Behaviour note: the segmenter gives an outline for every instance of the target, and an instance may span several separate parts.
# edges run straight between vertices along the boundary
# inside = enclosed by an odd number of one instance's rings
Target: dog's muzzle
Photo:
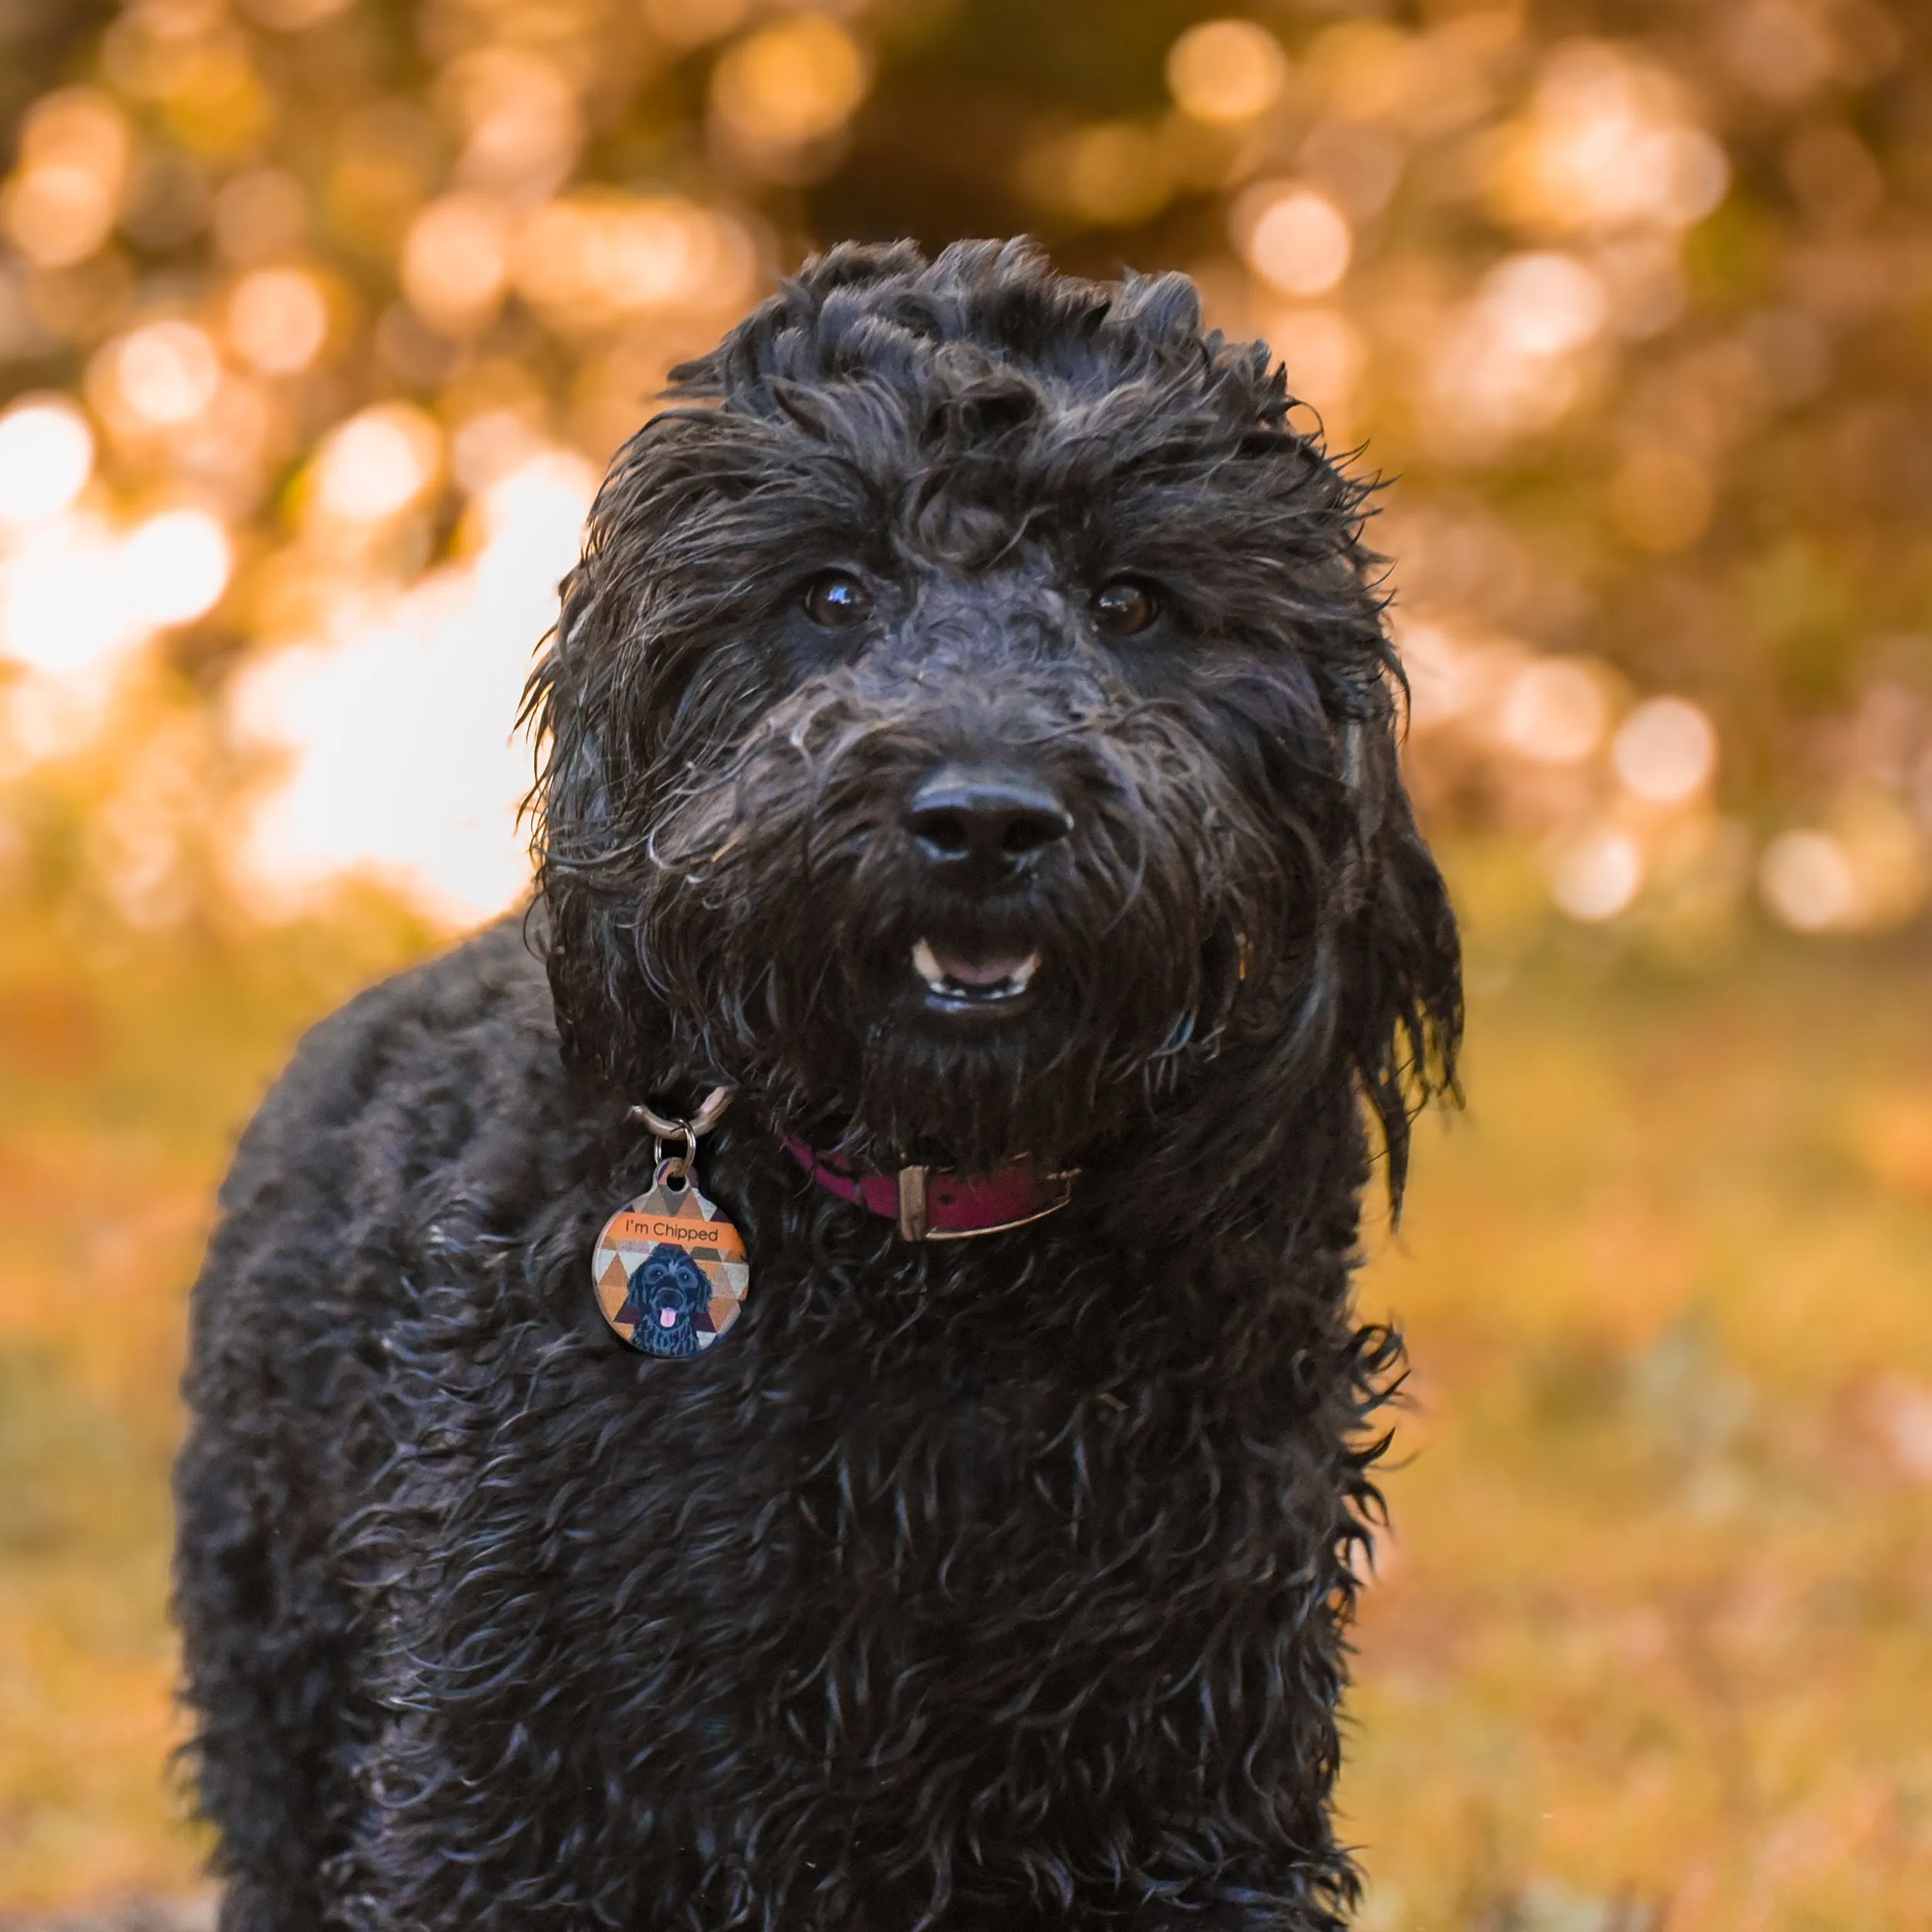
[[[1056,789],[1039,775],[1014,764],[945,764],[919,783],[906,801],[902,822],[934,913],[934,923],[911,948],[910,966],[923,986],[926,1011],[949,1019],[995,1019],[1023,1010],[1043,960],[1012,912],[1051,854],[1073,833],[1074,819]]]

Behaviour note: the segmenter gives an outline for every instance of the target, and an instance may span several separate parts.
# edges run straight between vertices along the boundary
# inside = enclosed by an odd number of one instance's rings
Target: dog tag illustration
[[[664,1356],[693,1357],[713,1346],[741,1314],[750,1277],[744,1243],[738,1229],[696,1187],[689,1160],[660,1159],[650,1189],[609,1218],[594,1250],[593,1268],[598,1304],[608,1325],[621,1339],[640,1351]]]

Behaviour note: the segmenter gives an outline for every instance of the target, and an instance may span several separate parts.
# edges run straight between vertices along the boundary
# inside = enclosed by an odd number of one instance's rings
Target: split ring
[[[722,1084],[707,1095],[689,1121],[662,1115],[645,1103],[632,1106],[628,1117],[648,1128],[660,1141],[684,1134],[691,1137],[691,1151],[695,1153],[695,1140],[713,1130],[727,1110],[736,1090]]]

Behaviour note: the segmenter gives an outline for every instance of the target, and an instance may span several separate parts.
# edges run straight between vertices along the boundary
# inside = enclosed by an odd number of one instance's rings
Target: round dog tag
[[[744,1244],[738,1230],[696,1188],[688,1162],[673,1158],[659,1162],[650,1189],[609,1218],[597,1241],[592,1262],[598,1305],[610,1327],[622,1340],[640,1351],[665,1356],[693,1356],[709,1348],[730,1328],[741,1312],[750,1277]]]

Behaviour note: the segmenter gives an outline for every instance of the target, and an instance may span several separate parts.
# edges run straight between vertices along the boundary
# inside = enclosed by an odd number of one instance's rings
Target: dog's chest
[[[1145,1630],[1223,1620],[1226,1599],[1307,1566],[1315,1543],[1333,1526],[1305,1522],[1292,1494],[1330,1452],[1327,1419],[1292,1402],[1254,1400],[1257,1382],[1175,1351],[1151,1366],[1125,1347],[995,1346],[952,1324],[947,1343],[886,1364],[862,1352],[765,1350],[757,1322],[682,1379],[664,1364],[612,1369],[604,1402],[586,1406],[570,1488],[601,1513],[600,1561],[647,1617],[675,1604],[690,1631],[783,1623],[788,1647],[862,1622],[906,1662],[926,1642],[946,1654],[1036,1628],[1061,1648],[1085,1634],[1104,1647],[1120,1617]]]
[[[800,1492],[827,1556],[846,1575],[889,1575],[910,1591],[962,1586],[969,1575],[1001,1574],[1015,1580],[1036,1563],[1063,1573],[1082,1544],[1094,1542],[1097,1492],[1116,1489],[1122,1454],[1110,1407],[1090,1404],[1043,1381],[998,1383],[970,1377],[946,1386],[917,1379],[874,1390],[863,1407],[855,1407],[810,1458],[818,1477]]]
[[[398,1579],[392,1611],[410,1698],[432,1703],[448,1736],[474,1741],[484,1777],[497,1740],[529,1734],[581,1783],[611,1780],[695,1832],[767,1811],[780,1793],[815,1856],[830,1858],[859,1829],[890,1842],[920,1805],[978,1804],[998,1791],[1063,1793],[1070,1835],[1114,1804],[1269,1723],[1268,1688],[1294,1675],[1291,1653],[1332,1587],[1333,1417],[1273,1393],[1270,1378],[1112,1329],[1087,1346],[951,1321],[930,1348],[810,1349],[759,1311],[698,1360],[658,1360],[617,1348],[599,1321],[560,1349],[546,1322],[521,1324],[490,1376],[451,1362],[438,1380],[434,1449],[409,1464],[440,1546],[436,1563]],[[551,1688],[532,1709],[532,1658]]]
[[[751,1472],[743,1508],[770,1521],[772,1491],[785,1497],[794,1610],[821,1617],[828,1629],[876,1618],[880,1641],[908,1665],[922,1648],[955,1663],[985,1644],[1010,1644],[1026,1632],[1061,1649],[1085,1641],[1105,1649],[1123,1617],[1142,1628],[1188,1622],[1209,1599],[1279,1569],[1295,1532],[1266,1468],[1224,1424],[1172,1390],[1141,1390],[1134,1400],[1061,1384],[1050,1377],[913,1376],[857,1389],[837,1412],[799,1427],[763,1472]]]

